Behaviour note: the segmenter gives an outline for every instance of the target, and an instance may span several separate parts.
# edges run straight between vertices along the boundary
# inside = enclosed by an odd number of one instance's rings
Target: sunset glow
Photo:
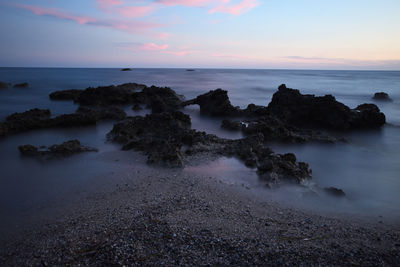
[[[1,66],[112,67],[128,66],[141,67],[193,67],[216,68],[283,68],[328,69],[400,69],[400,36],[398,32],[400,25],[400,2],[396,0],[375,1],[371,0],[335,1],[302,0],[296,1],[242,0],[105,0],[71,1],[22,0],[8,1],[0,0],[0,21],[2,25]]]

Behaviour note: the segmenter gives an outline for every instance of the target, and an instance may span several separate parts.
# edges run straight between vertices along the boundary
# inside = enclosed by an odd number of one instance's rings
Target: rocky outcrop
[[[299,182],[310,177],[311,171],[306,163],[299,163],[294,156],[281,155],[277,155],[263,145],[264,139],[263,134],[258,134],[241,139],[235,140],[225,139],[212,135],[190,129],[190,117],[180,112],[165,112],[161,113],[155,113],[142,117],[130,117],[123,121],[114,125],[113,129],[108,135],[109,139],[123,144],[123,149],[134,149],[143,152],[148,158],[148,163],[159,164],[163,164],[173,167],[179,167],[183,166],[187,157],[192,157],[204,153],[208,155],[235,157],[244,162],[247,166],[257,168],[260,176],[269,182],[276,183],[280,182],[281,180]],[[266,167],[266,161],[270,161],[270,167]]]
[[[98,150],[94,148],[88,147],[81,145],[80,140],[71,140],[58,145],[56,144],[51,146],[47,148],[45,147],[38,148],[32,145],[23,145],[18,147],[19,151],[20,151],[21,155],[25,156],[34,157],[42,159],[51,159],[70,156],[74,154],[86,152],[97,152]]]
[[[55,100],[72,100],[76,102],[79,98],[80,94],[85,90],[75,89],[71,89],[67,90],[59,91],[54,92],[49,95],[50,99]]]
[[[126,116],[125,112],[120,108],[116,107],[100,108],[95,108],[81,107],[75,113],[62,115],[51,118],[51,112],[47,109],[33,109],[25,112],[12,114],[6,118],[5,122],[0,123],[0,137],[21,132],[38,129],[62,127],[78,127],[91,125],[95,125],[98,121],[105,120],[119,120],[125,118]]]
[[[387,93],[383,92],[378,92],[374,94],[373,98],[374,100],[383,101],[393,101],[389,96]]]
[[[371,129],[381,127],[385,122],[385,115],[379,111],[375,104],[362,105],[353,110],[338,101],[331,95],[326,95],[321,97],[317,97],[313,95],[303,95],[297,90],[288,88],[284,85],[281,85],[278,90],[273,96],[272,100],[268,106],[269,112],[288,124],[300,127],[316,128],[332,130],[338,130]]]
[[[345,192],[341,189],[334,187],[328,187],[323,189],[326,194],[336,197],[344,197],[346,196]]]
[[[130,68],[125,68],[121,69],[121,71],[132,71],[132,69]]]
[[[85,90],[79,90],[73,89],[61,91],[57,91],[50,94],[50,98],[54,100],[71,100],[84,106],[104,106],[130,104],[143,104],[152,109],[153,112],[158,113],[166,111],[174,111],[180,109],[182,106],[182,97],[176,94],[172,89],[165,87],[165,88],[153,86],[149,87],[140,84],[132,83],[122,84],[123,85],[92,88],[88,88]]]
[[[28,88],[29,86],[30,85],[26,82],[18,84],[16,84],[12,87],[16,88]]]
[[[221,89],[217,89],[208,92],[199,96],[194,99],[187,101],[183,103],[184,106],[196,104],[200,106],[200,113],[213,116],[235,116],[239,115],[240,111],[239,107],[234,107],[231,103],[228,96],[227,91]]]

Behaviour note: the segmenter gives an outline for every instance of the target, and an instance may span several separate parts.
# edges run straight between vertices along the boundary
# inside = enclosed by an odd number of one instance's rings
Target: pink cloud
[[[259,59],[259,58],[251,56],[244,55],[240,54],[229,54],[219,53],[215,53],[211,55],[214,57],[221,58],[226,58],[236,60],[255,60]]]
[[[214,13],[218,12],[223,13],[227,13],[233,15],[240,15],[247,12],[256,7],[260,4],[257,0],[243,0],[239,3],[231,5],[229,5],[230,1],[231,0],[223,0],[224,3],[210,10],[209,13]]]
[[[61,19],[69,20],[74,21],[80,24],[85,25],[90,25],[115,29],[127,32],[131,34],[148,34],[147,31],[156,28],[164,26],[160,24],[156,23],[141,21],[133,21],[111,20],[102,20],[91,17],[83,16],[78,16],[69,14],[61,10],[53,8],[45,8],[34,6],[17,4],[14,6],[24,9],[28,10],[37,15],[42,16],[49,16]]]
[[[74,21],[80,24],[87,24],[91,22],[95,22],[95,19],[91,18],[92,17],[81,16],[77,16],[68,14],[60,10],[53,8],[44,8],[35,6],[19,4],[16,4],[17,7],[28,10],[37,15],[41,16],[46,15],[56,17],[61,19],[70,20]]]
[[[115,8],[115,12],[122,16],[130,18],[136,18],[143,17],[148,15],[156,9],[152,6],[126,6],[128,7],[123,7],[116,9]]]
[[[173,6],[178,5],[194,7],[199,7],[204,6],[213,2],[215,2],[216,1],[206,0],[157,0],[154,2],[161,4],[169,6]]]
[[[139,46],[139,49],[143,51],[162,51],[167,49],[168,47],[168,45],[166,44],[159,45],[154,43],[147,43]]]
[[[97,0],[98,5],[103,9],[107,9],[112,7],[124,4],[125,3],[121,0]]]

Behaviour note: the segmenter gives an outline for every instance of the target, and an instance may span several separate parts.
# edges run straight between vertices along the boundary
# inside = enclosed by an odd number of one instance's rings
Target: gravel
[[[209,265],[236,266],[265,265],[282,266],[328,266],[333,265],[400,266],[400,224],[391,224],[338,216],[329,216],[283,206],[279,204],[254,197],[251,189],[238,185],[225,183],[213,177],[189,174],[181,170],[148,169],[129,173],[113,174],[119,178],[111,189],[91,193],[74,202],[60,206],[58,213],[38,219],[38,214],[33,215],[38,223],[10,236],[1,242],[0,251],[0,266],[144,266]]]

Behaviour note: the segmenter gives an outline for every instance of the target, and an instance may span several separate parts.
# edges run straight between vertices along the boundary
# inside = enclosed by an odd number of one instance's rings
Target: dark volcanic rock
[[[233,121],[225,119],[222,121],[221,128],[228,130],[234,131],[241,130],[247,127],[241,122],[239,121]]]
[[[142,94],[138,97],[142,99],[142,103],[146,104],[150,109],[151,107],[153,113],[159,113],[167,111],[174,111],[180,109],[182,106],[182,97],[178,96],[173,90],[167,87],[160,87],[152,86],[144,88],[140,94]]]
[[[0,89],[7,89],[9,85],[10,84],[0,81]]]
[[[259,134],[236,140],[223,139],[216,136],[190,129],[190,117],[180,112],[156,113],[142,117],[129,117],[125,121],[115,124],[113,129],[108,135],[109,138],[123,144],[123,149],[134,149],[142,152],[148,156],[148,163],[164,164],[175,167],[183,166],[185,157],[195,156],[197,154],[205,153],[209,155],[235,157],[243,161],[248,167],[258,167],[260,176],[267,177],[269,182],[278,182],[282,179],[299,182],[310,177],[311,171],[306,163],[297,162],[294,156],[282,155],[277,155],[263,145],[264,138],[262,134]],[[268,160],[272,162],[271,168],[265,168],[265,162]]]
[[[132,108],[132,110],[137,111],[142,110],[142,108],[139,104],[135,104]]]
[[[125,68],[121,69],[121,71],[132,71],[132,69],[130,68]]]
[[[84,146],[82,146],[79,140],[71,140],[58,145],[51,145],[48,149],[44,150],[31,145],[27,145],[19,146],[18,148],[21,154],[25,156],[42,158],[47,159],[70,156],[71,155],[84,152],[97,152],[97,149]]]
[[[288,88],[284,85],[281,85],[278,91],[273,96],[272,100],[268,106],[270,113],[276,116],[285,122],[300,127],[312,127],[333,130],[350,130],[364,128],[380,128],[385,122],[385,117],[373,103],[368,108],[358,108],[353,110],[338,101],[331,95],[326,95],[322,97],[317,97],[313,95],[303,95],[297,90]],[[377,108],[372,108],[373,105]]]
[[[50,99],[55,100],[72,100],[77,101],[80,95],[84,90],[76,89],[70,89],[68,90],[58,91],[54,92],[49,95]]]
[[[344,197],[346,196],[345,192],[341,189],[340,189],[333,187],[328,187],[330,188],[326,188],[322,189],[325,190],[323,191],[330,195],[336,197]]]
[[[135,117],[131,117],[120,123],[115,124],[113,130],[107,135],[113,140],[124,144],[124,149],[135,149],[144,152],[148,157],[148,162],[159,164],[165,163],[169,166],[174,167],[179,167],[183,165],[183,159],[181,154],[181,150],[187,130],[190,129],[191,122],[190,117],[180,112],[174,112],[170,113],[151,114],[144,117],[139,116]]]
[[[378,92],[374,94],[373,98],[374,100],[385,101],[392,101],[392,100],[387,93],[383,92]]]
[[[12,87],[16,88],[28,88],[29,86],[30,85],[26,82],[18,84],[16,84]]]
[[[215,116],[236,116],[240,114],[240,109],[236,107],[232,106],[228,96],[227,91],[220,89],[216,89],[202,95],[198,96],[194,99],[187,101],[183,103],[184,106],[196,104],[200,106],[200,113]]]
[[[37,129],[64,127],[79,127],[83,126],[94,125],[101,120],[119,120],[125,118],[126,114],[122,109],[117,107],[99,108],[80,107],[75,114],[66,114],[51,118],[50,110],[34,109],[21,113],[15,113],[7,117],[5,122],[0,123],[0,136],[4,136],[21,132]]]

